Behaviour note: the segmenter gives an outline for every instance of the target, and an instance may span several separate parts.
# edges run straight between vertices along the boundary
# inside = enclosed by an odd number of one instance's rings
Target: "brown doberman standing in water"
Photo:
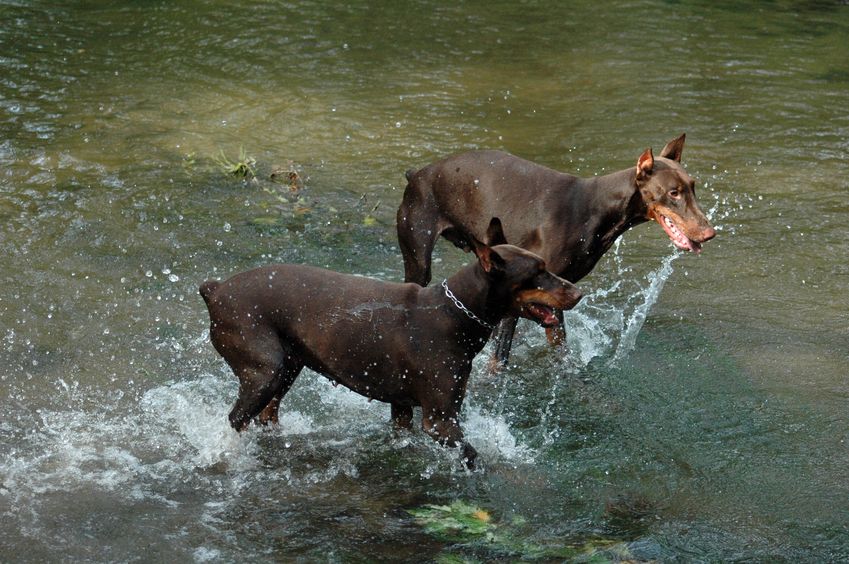
[[[506,315],[525,316],[546,327],[559,323],[554,312],[573,308],[582,295],[573,284],[550,273],[541,258],[525,250],[504,243],[500,223],[494,218],[484,236],[496,246],[481,244],[474,237],[466,236],[479,260],[434,287],[384,282],[300,265],[275,265],[248,271],[223,282],[207,281],[199,289],[208,307],[211,321],[210,336],[212,343],[240,380],[238,399],[228,418],[232,426],[240,432],[256,417],[260,423],[276,422],[279,403],[304,366],[369,398],[391,403],[393,421],[402,428],[411,426],[414,405],[422,407],[422,428],[446,447],[460,445],[467,465],[473,467],[476,451],[464,441],[458,420],[473,359],[486,343],[494,325]]]
[[[656,158],[648,148],[638,157],[636,166],[604,176],[582,178],[559,172],[501,151],[473,151],[450,157],[415,171],[407,171],[408,182],[397,216],[398,239],[404,260],[405,281],[427,286],[431,278],[431,254],[440,234],[462,249],[470,250],[467,233],[484,241],[489,218],[500,217],[507,240],[540,256],[552,272],[574,283],[588,274],[617,238],[633,226],[651,220],[658,222],[677,248],[698,253],[703,243],[714,237],[715,232],[699,207],[695,195],[695,183],[680,164],[685,138],[684,134],[667,144]],[[517,317],[506,317],[497,328],[496,358],[491,366],[493,370],[507,362]],[[556,328],[546,331],[552,343],[562,342],[565,336],[560,312],[560,322]]]

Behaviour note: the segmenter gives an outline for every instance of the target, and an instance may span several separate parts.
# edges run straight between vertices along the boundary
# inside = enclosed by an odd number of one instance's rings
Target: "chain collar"
[[[464,313],[471,319],[475,321],[487,329],[492,330],[494,326],[482,320],[472,312],[449,290],[447,283],[447,279],[444,279],[441,284],[444,290],[445,295],[453,302],[456,307]]]

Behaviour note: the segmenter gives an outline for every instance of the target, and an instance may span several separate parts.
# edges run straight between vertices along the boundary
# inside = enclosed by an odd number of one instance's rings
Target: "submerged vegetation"
[[[292,162],[290,162],[284,167],[277,167],[269,174],[269,179],[273,182],[287,185],[290,192],[295,193],[299,192],[305,186],[302,178]]]
[[[456,501],[448,505],[437,505],[429,504],[407,511],[425,531],[440,541],[452,543],[474,553],[479,551],[514,557],[524,560],[550,559],[597,563],[631,561],[636,561],[625,542],[600,538],[588,540],[579,545],[549,546],[530,540],[527,534],[522,532],[526,525],[525,519],[516,515],[508,522],[496,522],[488,510],[460,501]],[[450,548],[436,560],[445,563],[477,562],[478,560],[459,555]]]
[[[381,205],[381,201],[379,199],[376,204],[373,205],[364,217],[363,222],[364,225],[369,227],[373,226],[377,224],[376,212]],[[367,203],[367,197],[364,193],[360,199],[360,203],[364,205]]]
[[[212,160],[225,175],[232,176],[242,179],[256,181],[260,180],[256,158],[247,154],[245,148],[241,145],[238,158],[233,162],[221,148],[218,155],[213,155]],[[304,188],[304,180],[293,162],[289,161],[285,166],[274,166],[268,174],[263,176],[262,180],[267,180],[277,185],[286,185],[290,193],[298,193]],[[184,166],[194,166],[196,162],[194,153],[184,156]]]

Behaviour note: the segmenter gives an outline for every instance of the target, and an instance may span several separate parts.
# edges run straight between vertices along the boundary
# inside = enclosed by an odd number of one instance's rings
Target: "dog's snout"
[[[582,299],[583,294],[577,286],[566,280],[557,277],[560,287],[558,292],[560,300],[562,303],[561,309],[566,310],[572,309]]]
[[[710,240],[714,238],[716,234],[715,228],[711,227],[702,230],[701,237],[701,242],[705,242]]]

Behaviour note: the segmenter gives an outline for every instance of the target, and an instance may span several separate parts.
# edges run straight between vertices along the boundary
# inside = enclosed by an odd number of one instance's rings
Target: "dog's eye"
[[[677,189],[673,189],[669,191],[669,196],[676,199],[680,198],[681,195],[679,190]]]

